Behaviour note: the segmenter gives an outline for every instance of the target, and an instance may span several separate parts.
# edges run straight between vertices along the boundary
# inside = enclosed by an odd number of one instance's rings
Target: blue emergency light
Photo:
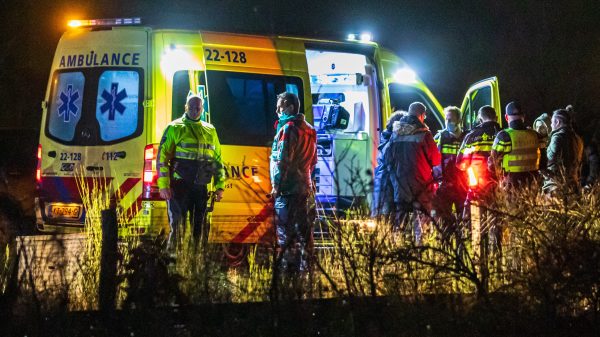
[[[137,17],[138,18],[123,18],[101,19],[77,20],[69,20],[68,25],[70,27],[83,27],[106,26],[114,26],[137,25],[141,25],[141,18]]]

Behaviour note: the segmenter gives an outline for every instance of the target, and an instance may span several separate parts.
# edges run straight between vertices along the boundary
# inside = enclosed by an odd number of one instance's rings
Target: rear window
[[[52,82],[50,101],[45,130],[48,137],[66,145],[107,145],[123,141],[139,136],[142,132],[143,108],[142,104],[143,94],[143,72],[138,68],[120,68],[116,69],[98,68],[90,68],[56,72]]]
[[[285,91],[293,92],[299,96],[301,104],[304,108],[302,79],[296,77],[269,75],[214,71],[206,71],[206,81],[208,89],[210,121],[216,127],[221,143],[228,145],[267,146],[272,142],[274,135],[274,124],[278,118],[275,112],[276,107],[277,95]]]
[[[81,72],[64,72],[57,75],[53,82],[53,95],[48,113],[48,128],[51,135],[63,141],[69,142],[74,139],[75,129],[81,118],[82,106],[85,82],[85,75]]]
[[[137,130],[139,110],[139,74],[134,71],[111,71],[104,72],[100,75],[98,87],[98,95],[96,101],[96,118],[99,123],[101,141],[112,141],[122,139],[133,134]]]

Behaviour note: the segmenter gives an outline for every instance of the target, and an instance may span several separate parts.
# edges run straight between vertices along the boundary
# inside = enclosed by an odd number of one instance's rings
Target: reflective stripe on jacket
[[[501,129],[499,124],[493,121],[489,121],[481,124],[472,129],[465,137],[462,144],[457,157],[456,164],[459,169],[465,171],[472,166],[478,177],[487,177],[489,173],[487,162],[492,150],[492,146],[496,135]]]
[[[504,131],[508,134],[510,141],[506,142],[500,140],[494,144],[493,150],[505,153],[502,160],[502,169],[506,172],[530,172],[539,170],[540,151],[539,136],[535,131],[527,129],[525,130],[518,130],[509,128]]]
[[[441,130],[435,135],[434,139],[442,156],[442,180],[446,185],[450,184],[459,187],[466,186],[466,175],[456,167],[456,161],[461,144],[464,135],[462,133],[459,135],[453,134],[446,130]]]
[[[157,159],[158,183],[159,188],[170,188],[170,178],[183,178],[179,172],[201,169],[202,172],[193,172],[202,175],[207,176],[207,183],[210,182],[211,175],[216,189],[224,189],[225,173],[223,167],[221,153],[221,146],[214,126],[208,123],[201,121],[196,121],[190,120],[185,114],[181,117],[173,121],[168,125],[163,134],[158,151]]]

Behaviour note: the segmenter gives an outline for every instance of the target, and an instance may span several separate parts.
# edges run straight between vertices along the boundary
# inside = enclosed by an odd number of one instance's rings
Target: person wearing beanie
[[[490,159],[488,163],[490,170],[493,170],[506,187],[522,187],[530,183],[537,178],[539,169],[540,155],[540,137],[538,133],[533,130],[527,128],[524,123],[525,117],[524,113],[519,102],[514,101],[507,104],[505,110],[505,117],[509,125],[507,129],[501,131],[497,134],[493,144]]]
[[[550,137],[550,142],[548,148],[548,171],[550,175],[549,179],[544,186],[550,186],[549,184],[558,180],[564,180],[567,186],[577,186],[579,181],[579,177],[583,154],[583,142],[573,129],[571,117],[570,113],[565,109],[559,109],[554,111],[551,124],[552,130]]]

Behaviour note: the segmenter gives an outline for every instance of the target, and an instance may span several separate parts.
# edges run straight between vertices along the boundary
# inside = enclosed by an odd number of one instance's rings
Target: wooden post
[[[115,310],[116,300],[116,291],[117,253],[117,236],[118,236],[116,208],[112,207],[101,211],[102,240],[99,288],[99,308],[102,313],[110,313]]]

